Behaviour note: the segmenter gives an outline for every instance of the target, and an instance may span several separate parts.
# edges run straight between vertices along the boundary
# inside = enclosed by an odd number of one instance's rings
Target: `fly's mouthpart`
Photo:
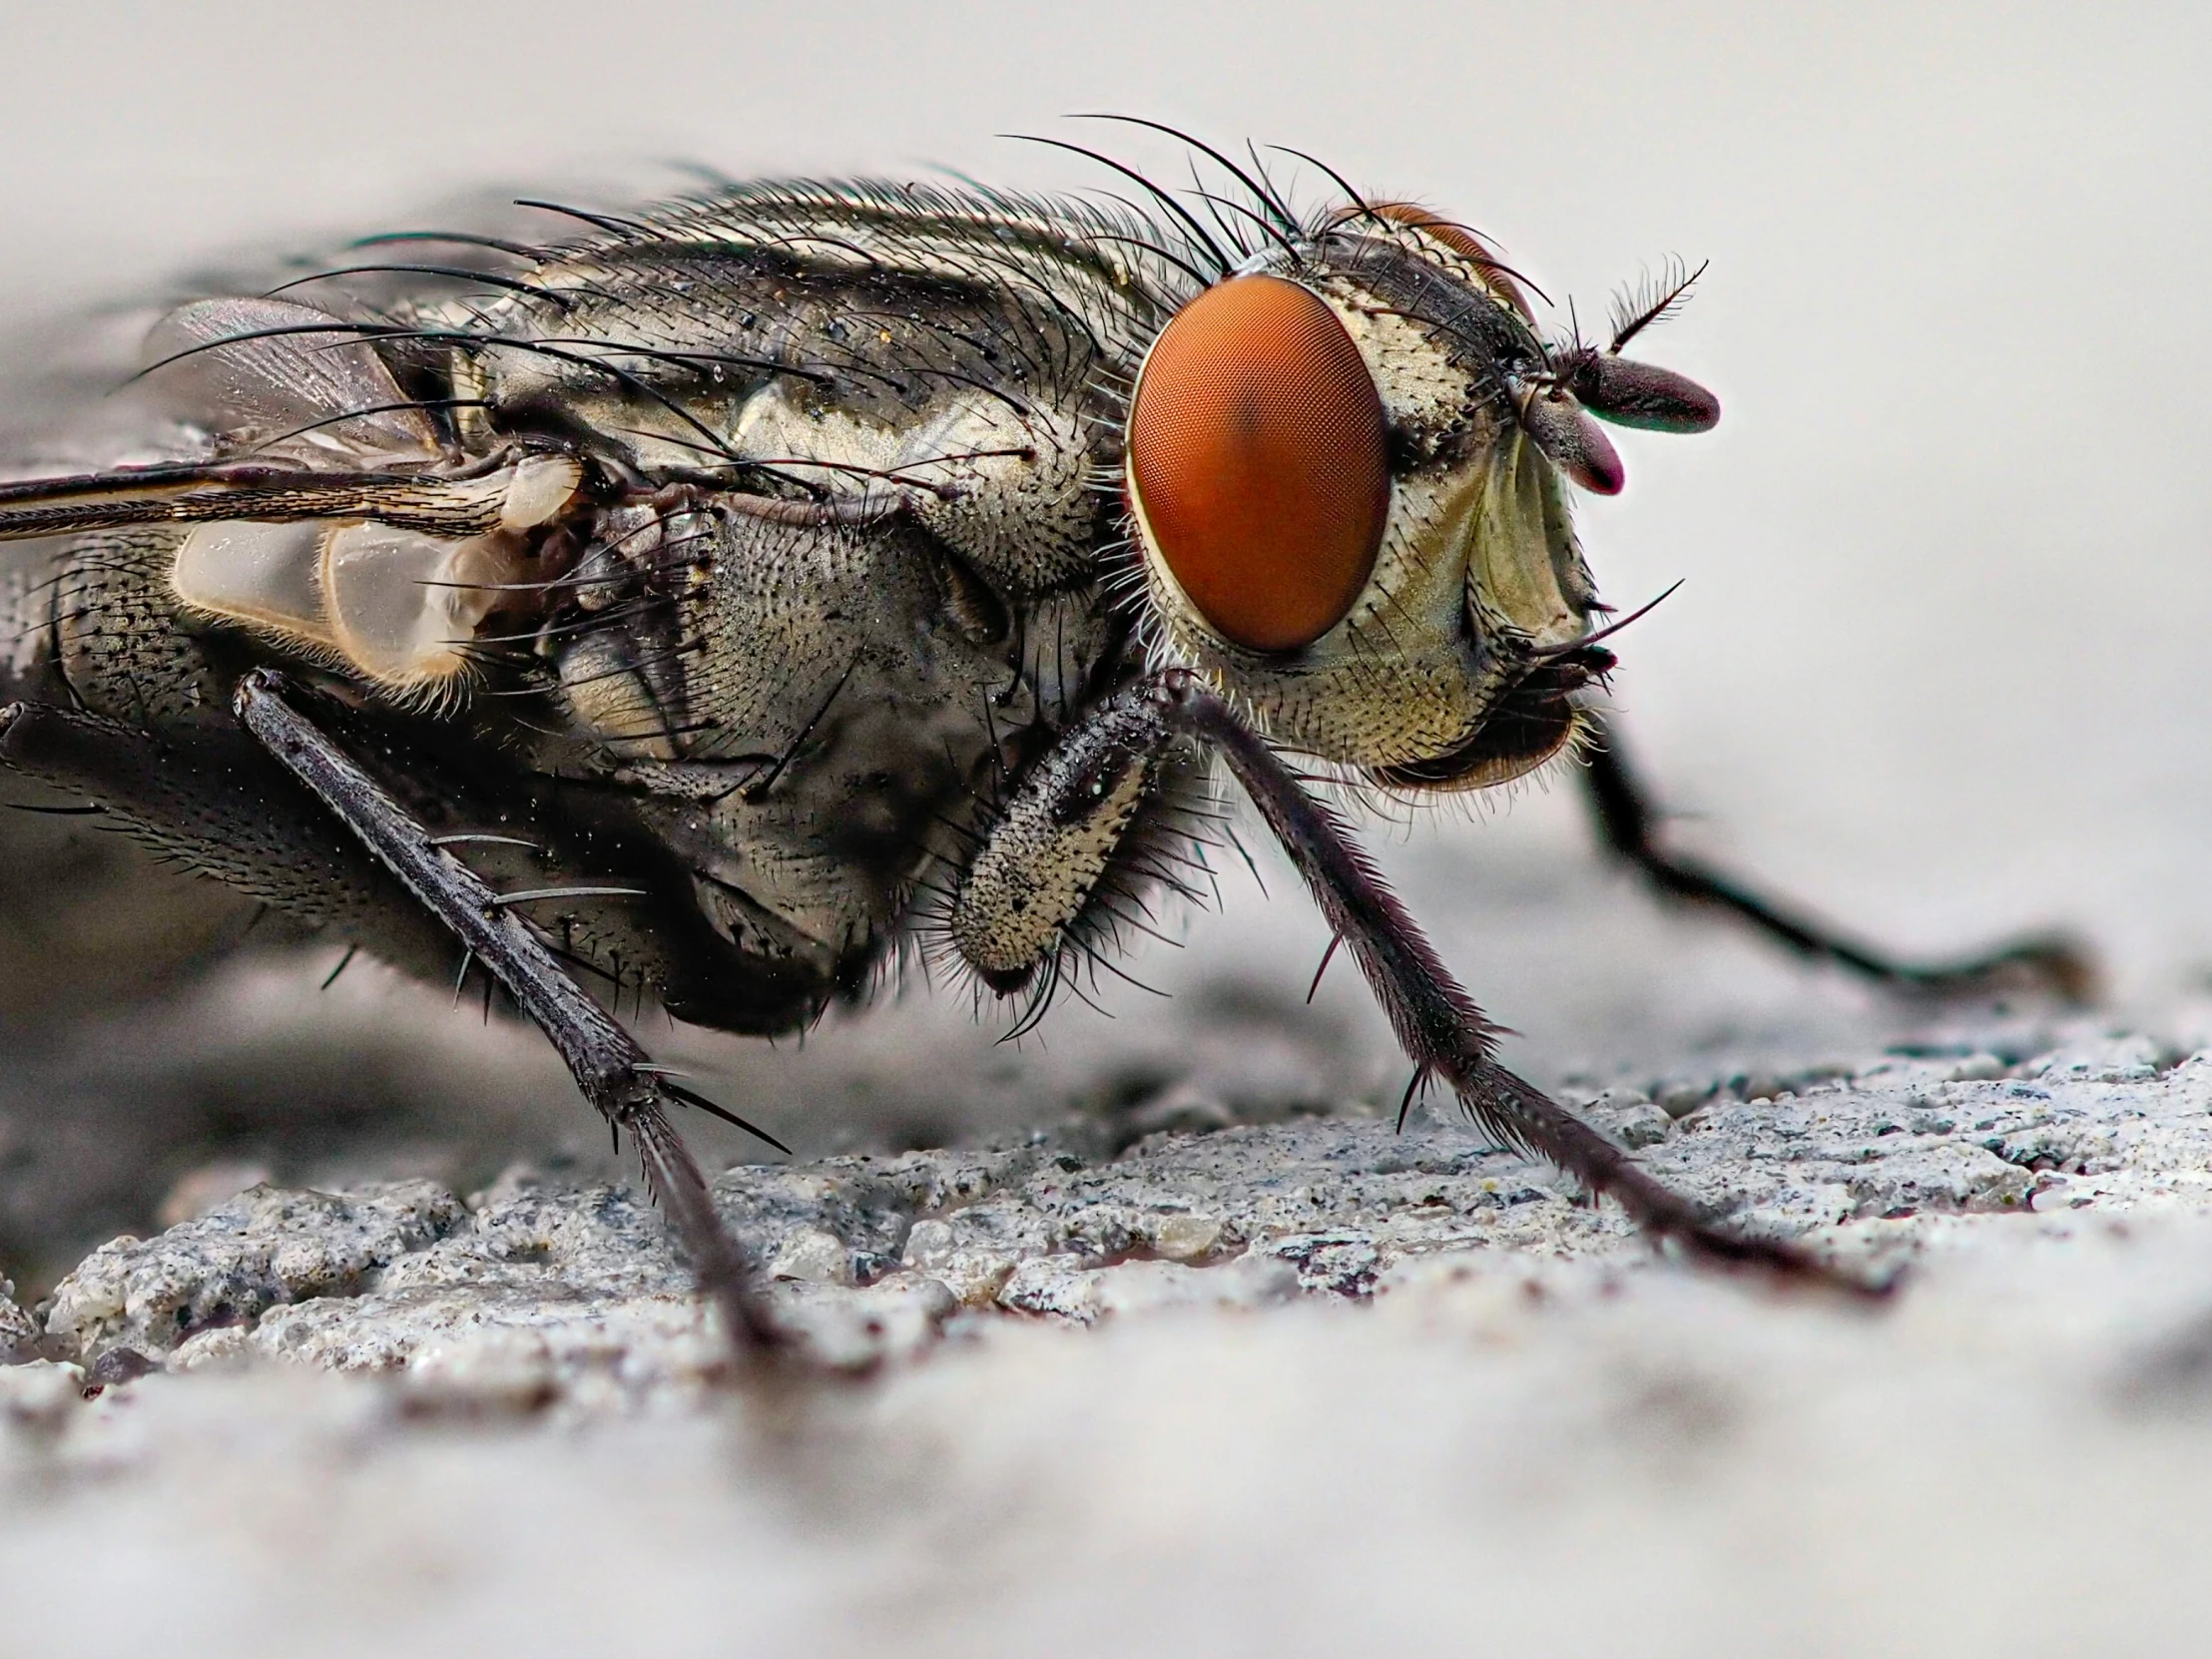
[[[1530,383],[1517,394],[1516,409],[1522,429],[1556,467],[1584,490],[1601,495],[1617,494],[1625,484],[1625,470],[1614,446],[1570,391],[1557,384]]]
[[[1573,752],[1588,732],[1589,719],[1575,695],[1608,677],[1618,660],[1602,647],[1577,641],[1570,648],[1531,653],[1530,668],[1490,705],[1476,731],[1458,748],[1430,760],[1369,769],[1369,778],[1385,788],[1423,793],[1461,794],[1510,784],[1533,773],[1563,754]]]

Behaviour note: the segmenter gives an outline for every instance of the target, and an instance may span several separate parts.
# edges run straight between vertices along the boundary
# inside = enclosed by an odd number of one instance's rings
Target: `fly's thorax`
[[[445,325],[473,339],[463,395],[483,400],[485,423],[510,429],[554,422],[641,477],[730,473],[743,487],[794,500],[896,503],[1012,597],[1093,579],[1112,520],[1111,492],[1101,492],[1100,459],[1111,461],[1127,338],[1158,302],[1107,242],[1085,246],[1079,236],[1106,228],[1079,210],[1046,218],[900,187],[881,195],[802,189],[646,215],[631,232],[551,256],[531,271],[529,288],[476,315],[455,309]]]
[[[679,489],[602,512],[573,568],[574,597],[545,624],[540,647],[560,683],[557,698],[589,772],[648,805],[694,871],[701,914],[739,949],[755,954],[803,950],[830,964],[869,950],[894,927],[929,866],[960,854],[959,830],[1090,676],[1114,639],[1107,610],[1087,588],[1020,604],[998,593],[926,527],[904,518],[847,523],[791,521],[710,491]]]
[[[1171,538],[1205,536],[1215,499],[1209,479],[1184,487],[1197,503],[1165,531],[1139,462],[1148,385],[1164,347],[1156,344],[1136,395],[1128,492],[1157,646],[1248,706],[1271,736],[1331,760],[1377,771],[1427,762],[1460,750],[1544,650],[1581,636],[1595,599],[1572,532],[1556,466],[1528,437],[1515,413],[1509,374],[1526,366],[1494,343],[1535,345],[1507,300],[1443,269],[1404,270],[1417,256],[1393,245],[1382,254],[1363,245],[1351,270],[1331,270],[1319,259],[1229,280],[1292,283],[1312,298],[1312,333],[1341,332],[1364,376],[1341,394],[1356,400],[1371,384],[1383,431],[1379,456],[1343,452],[1324,393],[1320,412],[1285,401],[1289,419],[1332,432],[1331,445],[1291,459],[1312,469],[1320,496],[1374,487],[1363,469],[1379,465],[1382,499],[1370,563],[1358,564],[1349,602],[1321,606],[1317,616],[1335,618],[1310,638],[1286,644],[1245,628],[1232,590],[1227,627],[1184,578],[1193,569],[1220,588],[1219,564],[1191,558]],[[1257,426],[1276,416],[1265,401],[1301,372],[1296,357],[1254,371]],[[1269,567],[1270,544],[1250,548],[1250,568],[1264,581],[1299,583],[1300,571]],[[1244,411],[1231,405],[1213,423],[1231,429]],[[1425,296],[1428,315],[1407,296]]]
[[[1095,447],[1111,409],[1082,396],[1040,395],[1031,387],[939,383],[903,403],[848,395],[849,387],[802,374],[733,374],[710,367],[662,401],[638,397],[594,379],[566,385],[542,360],[493,348],[474,369],[473,393],[506,410],[557,403],[566,419],[630,471],[645,476],[683,476],[719,469],[791,500],[897,508],[923,524],[1010,594],[1021,595],[1089,579],[1095,571],[1101,520],[1109,506],[1097,489]]]
[[[1078,403],[1016,397],[974,387],[944,391],[918,406],[887,411],[854,406],[818,386],[785,376],[760,387],[741,405],[729,439],[732,450],[820,491],[819,500],[871,502],[901,512],[944,543],[1000,592],[1016,600],[1093,575],[1101,503],[1094,485],[1092,448],[1097,420]]]

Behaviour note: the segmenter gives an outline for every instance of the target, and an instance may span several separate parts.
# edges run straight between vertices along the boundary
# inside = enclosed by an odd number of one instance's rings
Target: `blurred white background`
[[[1312,151],[1364,186],[1416,196],[1489,231],[1516,265],[1592,318],[1613,288],[1672,253],[1713,264],[1685,317],[1650,338],[1647,353],[1714,386],[1727,416],[1709,439],[1625,434],[1628,492],[1583,511],[1589,559],[1616,604],[1687,586],[1621,642],[1624,733],[1699,846],[1875,938],[1935,954],[2037,923],[2070,922],[2094,940],[2136,1011],[2172,1008],[2212,957],[2212,722],[2198,642],[2212,618],[2212,493],[2198,457],[2212,404],[2212,344],[2193,306],[2212,254],[2212,25],[2201,7],[1411,4],[831,5],[479,0],[314,7],[240,2],[218,7],[11,5],[0,22],[12,83],[0,111],[0,314],[28,364],[101,304],[162,292],[195,268],[437,220],[438,204],[489,187],[583,188],[690,159],[732,174],[960,171],[1015,185],[1107,184],[1077,159],[992,136],[1016,131],[1116,143],[1061,116],[1106,109]],[[1556,783],[1474,823],[1447,812],[1392,837],[1391,857],[1480,999],[1527,1036],[1512,1055],[1538,1075],[1685,1067],[1701,1052],[1859,1045],[1907,1017],[1831,974],[1798,969],[1712,920],[1665,916],[1593,855],[1573,790]],[[936,1091],[926,1124],[957,1122],[962,1078],[1027,1075],[968,1029],[965,997],[938,997],[793,1056],[746,1062],[748,1104],[816,1148],[835,1143],[845,1095]],[[1227,916],[1196,919],[1190,952],[1147,951],[1137,970],[1160,983],[1294,1004],[1326,936],[1277,872],[1266,903],[1240,873]],[[1246,1004],[1186,995],[1171,1015],[1122,987],[1114,1025],[1076,1005],[1058,1015],[1048,1052],[1079,1068],[1145,1047],[1189,1054],[1192,1024]],[[1302,1039],[1360,1087],[1385,1088],[1393,1065],[1343,966]],[[370,974],[337,994],[446,1017]],[[969,1058],[915,1081],[920,1044]],[[513,1044],[503,1055],[557,1093],[550,1066]]]

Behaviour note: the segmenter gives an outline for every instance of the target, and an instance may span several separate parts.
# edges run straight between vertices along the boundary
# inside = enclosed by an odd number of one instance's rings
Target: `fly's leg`
[[[1883,984],[1940,996],[1982,994],[2009,989],[2042,991],[2078,1003],[2094,999],[2097,981],[2095,966],[2078,942],[2059,934],[2025,938],[1987,953],[1947,963],[1912,964],[1854,942],[1816,920],[1756,892],[1725,873],[1665,846],[1660,835],[1665,816],[1624,758],[1610,725],[1591,716],[1596,740],[1583,755],[1583,783],[1599,832],[1608,849],[1631,864],[1663,895],[1732,912],[1782,944],[1807,956],[1832,960]]]
[[[1001,995],[1012,995],[1063,965],[1073,935],[1139,814],[1158,791],[1169,738],[1145,700],[1124,694],[1090,713],[1032,766],[964,872],[948,918],[951,940],[982,981]]]
[[[1174,669],[1141,683],[1105,703],[1026,776],[972,864],[952,909],[952,938],[989,983],[1011,991],[1052,956],[1171,749],[1178,739],[1193,739],[1225,761],[1292,860],[1331,926],[1358,962],[1419,1075],[1446,1082],[1486,1131],[1554,1162],[1594,1191],[1611,1195],[1647,1231],[1711,1260],[1871,1294],[1790,1243],[1735,1233],[1647,1174],[1623,1151],[1494,1059],[1495,1028],[1451,975],[1333,810],[1309,795],[1277,754],[1190,671]]]
[[[242,723],[278,763],[307,789],[501,984],[555,1045],[585,1096],[619,1131],[628,1130],[640,1152],[650,1186],[666,1208],[703,1292],[722,1313],[732,1341],[747,1358],[762,1358],[780,1345],[780,1334],[754,1287],[752,1267],[714,1209],[703,1174],[668,1119],[663,1101],[683,1094],[661,1077],[635,1039],[583,990],[524,919],[422,829],[354,763],[282,697],[278,676],[258,670],[241,681],[235,704]]]

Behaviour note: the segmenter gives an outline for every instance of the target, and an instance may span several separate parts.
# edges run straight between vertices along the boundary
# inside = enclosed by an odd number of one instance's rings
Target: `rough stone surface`
[[[14,1285],[0,1277],[0,1365],[7,1365],[34,1358],[41,1334],[38,1322],[16,1304]]]
[[[1159,1307],[1261,1308],[1301,1294],[1362,1301],[1410,1262],[1471,1252],[1639,1257],[1645,1250],[1617,1209],[1591,1204],[1562,1176],[1452,1124],[1393,1125],[1358,1116],[1148,1135],[1114,1157],[1038,1138],[1014,1147],[734,1168],[715,1183],[722,1213],[773,1278],[784,1316],[827,1363],[855,1371],[921,1352],[960,1310],[1082,1323]],[[44,1353],[93,1369],[122,1353],[183,1372],[264,1357],[333,1370],[419,1374],[450,1398],[479,1384],[489,1404],[636,1403],[661,1387],[698,1388],[718,1376],[721,1360],[659,1217],[626,1189],[556,1187],[519,1170],[466,1201],[425,1180],[333,1194],[256,1188],[154,1238],[104,1245],[57,1287],[46,1313]],[[1753,1228],[1820,1238],[1879,1272],[1920,1235],[1896,1224],[1931,1217],[2170,1208],[2212,1211],[2212,1055],[2179,1060],[2146,1038],[2081,1036],[2051,1053],[2010,1059],[1983,1049],[1713,1085],[1692,1101],[1615,1087],[1590,1104],[1591,1115],[1661,1175]],[[4,1305],[20,1353],[37,1341],[13,1303]]]
[[[254,1326],[264,1315],[286,1303],[357,1296],[408,1252],[419,1252],[451,1230],[466,1214],[452,1195],[427,1182],[406,1182],[339,1195],[256,1188],[147,1242],[125,1237],[99,1249],[56,1289],[47,1329],[89,1364],[112,1350],[129,1348],[152,1359],[167,1356],[204,1332]]]
[[[1872,1272],[1911,1269],[1880,1312],[1699,1272],[1646,1249],[1613,1210],[1462,1126],[1345,1116],[1145,1135],[1073,1131],[1009,1146],[734,1168],[715,1183],[722,1212],[775,1274],[777,1309],[828,1371],[820,1382],[763,1396],[739,1391],[655,1213],[626,1189],[564,1186],[517,1170],[467,1199],[425,1180],[322,1193],[255,1188],[160,1235],[99,1248],[42,1305],[45,1331],[0,1299],[20,1364],[0,1366],[0,1561],[23,1594],[0,1617],[0,1652],[78,1646],[114,1605],[159,1606],[166,1653],[287,1652],[302,1628],[330,1655],[408,1651],[464,1641],[536,1653],[1386,1652],[1495,1650],[1708,1654],[2198,1652],[2202,1493],[2212,1481],[2212,1055],[2083,1028],[2034,1050],[1995,1033],[1848,1067],[1613,1087],[1588,1110],[1667,1179]]]

